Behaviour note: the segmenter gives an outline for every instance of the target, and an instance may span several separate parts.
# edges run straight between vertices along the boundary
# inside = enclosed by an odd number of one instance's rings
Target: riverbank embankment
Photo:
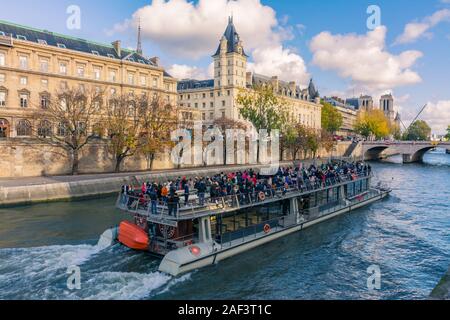
[[[239,165],[229,166],[204,167],[174,170],[165,170],[149,172],[106,174],[70,176],[41,177],[12,179],[0,179],[0,206],[8,206],[23,205],[42,202],[65,201],[93,198],[106,196],[118,193],[123,185],[131,185],[138,186],[147,181],[165,181],[179,177],[188,177],[207,176],[216,174],[220,172],[229,172],[243,170],[251,168],[258,170],[268,166],[260,165]],[[283,162],[282,165],[293,165],[293,162]],[[301,162],[306,164],[311,163],[311,160]],[[315,162],[321,163],[320,159]]]

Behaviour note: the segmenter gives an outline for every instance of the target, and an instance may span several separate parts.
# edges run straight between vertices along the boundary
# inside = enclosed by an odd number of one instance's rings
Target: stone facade
[[[66,88],[75,88],[104,91],[106,96],[133,94],[138,95],[145,94],[150,97],[156,95],[173,104],[177,104],[177,80],[169,75],[159,64],[158,57],[148,59],[134,51],[121,48],[120,41],[106,45],[21,26],[5,22],[0,22],[0,147],[2,154],[0,161],[0,177],[7,177],[50,175],[67,173],[70,167],[68,158],[63,156],[64,150],[55,150],[33,138],[40,124],[46,117],[46,104],[51,95]],[[84,149],[80,166],[80,172],[104,172],[111,171],[112,164],[107,151],[105,140],[98,139]],[[138,156],[127,160],[124,167],[128,170],[146,170],[148,161]],[[180,110],[180,120],[193,120],[199,118],[191,110]],[[154,163],[157,168],[167,168],[169,161],[162,154],[163,160]],[[52,130],[56,130],[55,123]]]
[[[2,155],[0,158],[0,178],[63,175],[69,174],[71,169],[70,158],[61,148],[52,147],[47,144],[43,144],[34,139],[24,138],[12,138],[8,139],[0,139],[0,148]],[[114,171],[114,161],[108,151],[107,145],[105,141],[99,139],[90,143],[81,151],[79,172],[83,174],[94,173],[106,173]],[[146,157],[142,155],[126,158],[123,165],[126,171],[135,172],[148,170],[149,163]],[[154,161],[154,168],[163,169],[170,169],[174,168],[170,159],[169,150],[163,154],[159,154]]]
[[[311,81],[310,87],[316,96],[312,97],[308,89],[301,90],[294,82],[279,81],[278,77],[269,77],[247,72],[247,61],[248,57],[245,53],[243,43],[236,30],[232,18],[230,18],[227,28],[213,57],[214,69],[214,79],[200,81],[189,79],[183,80],[178,83],[178,102],[180,106],[195,110],[199,110],[203,121],[210,123],[221,117],[244,121],[241,117],[236,99],[242,89],[251,89],[255,85],[259,85],[264,83],[272,85],[278,95],[286,99],[292,121],[296,121],[317,129],[321,129],[321,109],[320,100]]]
[[[83,40],[60,36],[44,31],[40,31],[11,24],[0,23],[0,119],[2,128],[0,133],[2,137],[28,137],[29,130],[20,130],[25,124],[35,128],[41,120],[45,118],[45,101],[48,96],[65,88],[98,89],[104,90],[107,95],[135,94],[160,95],[172,103],[176,104],[176,86],[177,80],[168,75],[157,63],[157,59],[147,59],[132,51],[121,49],[119,40],[110,46],[96,44]],[[58,42],[55,46],[51,45],[50,41]]]

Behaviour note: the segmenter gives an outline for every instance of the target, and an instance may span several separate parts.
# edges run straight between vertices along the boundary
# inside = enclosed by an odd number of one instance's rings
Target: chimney
[[[279,87],[278,76],[273,76],[272,78],[271,76],[271,81],[270,81],[273,88],[276,93],[278,93]]]
[[[252,86],[253,84],[253,76],[252,72],[246,72],[246,85],[248,86]]]
[[[295,81],[291,81],[290,83],[289,81],[289,85],[290,91],[294,94],[295,94],[296,88],[296,83]]]
[[[115,50],[117,55],[120,57],[121,57],[121,41],[119,40],[112,42],[112,46],[113,46]]]
[[[155,56],[155,57],[150,58],[149,60],[157,66],[161,65],[160,64],[160,58]]]

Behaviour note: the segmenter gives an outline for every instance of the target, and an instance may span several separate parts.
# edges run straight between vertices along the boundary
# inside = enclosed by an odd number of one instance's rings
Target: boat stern
[[[173,276],[177,276],[184,273],[216,263],[215,262],[215,253],[221,250],[221,245],[214,243],[204,243],[196,244],[175,250],[168,253],[163,259],[159,267],[159,271]]]

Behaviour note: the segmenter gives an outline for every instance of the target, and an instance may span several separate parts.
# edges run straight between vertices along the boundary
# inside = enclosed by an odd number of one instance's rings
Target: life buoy
[[[145,229],[146,225],[146,218],[144,216],[136,215],[135,217],[135,221],[136,225],[137,225],[142,228]]]
[[[270,225],[268,224],[267,223],[264,227],[264,231],[266,234],[270,233],[271,229]]]
[[[266,198],[266,196],[264,192],[260,192],[258,196],[260,200],[260,201],[264,201]]]
[[[167,227],[165,230],[164,225],[159,225],[159,229],[160,233],[164,236],[167,236],[168,239],[172,239],[175,236],[176,232],[176,228],[168,226]]]

